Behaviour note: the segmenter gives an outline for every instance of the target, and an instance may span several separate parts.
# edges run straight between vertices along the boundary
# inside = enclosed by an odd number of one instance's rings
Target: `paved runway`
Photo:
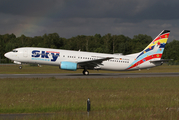
[[[99,74],[99,73],[94,74],[96,73],[92,73],[89,75],[84,75],[80,73],[75,73],[73,74],[0,74],[0,78],[48,78],[52,77],[59,78],[126,78],[143,77],[167,77],[171,76],[169,77],[174,77],[179,76],[179,73],[103,73]]]

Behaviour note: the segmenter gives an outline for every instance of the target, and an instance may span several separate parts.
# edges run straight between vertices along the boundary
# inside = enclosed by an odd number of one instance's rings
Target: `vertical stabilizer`
[[[141,64],[145,63],[147,61],[156,60],[160,60],[162,56],[164,49],[165,46],[167,42],[170,32],[169,30],[163,30],[148,46],[141,52],[140,53],[135,59],[133,63],[127,68],[130,69],[131,69],[140,65]]]

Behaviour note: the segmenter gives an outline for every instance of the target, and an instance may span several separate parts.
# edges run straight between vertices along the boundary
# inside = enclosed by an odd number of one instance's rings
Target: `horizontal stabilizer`
[[[161,59],[159,60],[154,60],[149,62],[154,63],[161,63],[168,62],[174,59]]]

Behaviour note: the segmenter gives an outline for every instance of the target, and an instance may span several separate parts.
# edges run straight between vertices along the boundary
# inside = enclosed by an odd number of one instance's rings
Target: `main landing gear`
[[[83,71],[83,75],[89,75],[89,71],[88,71],[84,69]]]

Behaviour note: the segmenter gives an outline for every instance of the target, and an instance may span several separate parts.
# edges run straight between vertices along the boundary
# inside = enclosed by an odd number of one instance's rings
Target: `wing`
[[[100,66],[98,65],[103,65],[102,62],[110,59],[113,59],[113,57],[104,57],[106,58],[94,59],[96,60],[83,61],[76,63],[81,67],[87,69],[95,69],[93,68]]]

